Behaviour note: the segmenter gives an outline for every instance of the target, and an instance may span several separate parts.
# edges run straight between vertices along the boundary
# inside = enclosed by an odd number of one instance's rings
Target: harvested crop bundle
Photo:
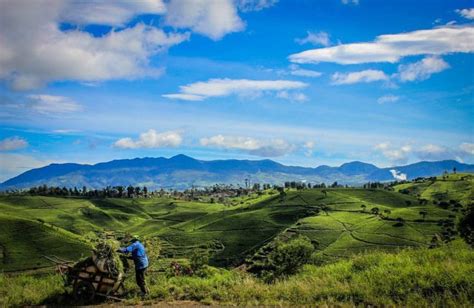
[[[117,276],[123,273],[124,269],[122,261],[117,251],[120,247],[118,242],[113,240],[106,240],[98,243],[94,249],[92,259],[99,270],[102,272],[108,273],[114,276]]]

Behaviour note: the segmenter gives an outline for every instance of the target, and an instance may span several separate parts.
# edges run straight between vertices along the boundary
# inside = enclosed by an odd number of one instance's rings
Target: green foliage
[[[268,281],[272,281],[276,279],[294,274],[305,264],[309,263],[311,256],[314,251],[314,246],[308,238],[304,236],[298,236],[287,241],[277,240],[271,245],[272,247],[270,252],[266,256],[266,257],[260,265],[258,270],[257,275]]]
[[[474,204],[471,204],[467,209],[464,214],[460,219],[458,223],[458,229],[461,236],[467,243],[474,247]]]
[[[208,265],[209,261],[209,253],[206,251],[201,251],[195,250],[192,254],[190,258],[190,264],[191,268],[194,272],[199,274],[199,273],[204,267]]]

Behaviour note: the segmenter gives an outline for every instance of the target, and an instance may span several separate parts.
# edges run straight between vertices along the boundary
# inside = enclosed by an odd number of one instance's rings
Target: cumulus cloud
[[[382,142],[384,143],[377,144],[374,148],[374,149],[379,151],[388,159],[392,162],[395,163],[406,163],[408,159],[409,154],[412,152],[412,148],[410,145],[406,145],[399,147],[392,146],[392,144],[388,142]]]
[[[237,13],[237,9],[233,0],[195,0],[191,1],[183,0],[171,0],[167,7],[167,13],[165,17],[166,24],[178,28],[189,28],[194,32],[202,34],[209,37],[214,40],[218,40],[228,33],[241,31],[245,28],[245,24],[240,18]]]
[[[395,34],[380,35],[372,42],[352,43],[323,48],[313,49],[290,55],[289,60],[294,63],[309,63],[330,62],[342,64],[357,64],[364,63],[385,62],[396,63],[402,58],[407,56],[422,55],[441,55],[451,53],[470,53],[474,51],[474,27],[468,25],[459,27],[449,26],[425,30],[420,30],[411,32]]]
[[[0,10],[0,66],[0,78],[8,80],[14,89],[25,90],[40,87],[51,81],[62,80],[73,80],[87,82],[93,82],[114,79],[129,79],[147,76],[158,76],[163,70],[149,67],[150,57],[188,39],[189,33],[166,33],[162,30],[151,26],[140,24],[121,30],[112,30],[101,36],[94,36],[87,32],[76,29],[62,31],[58,25],[66,19],[79,22],[90,22],[96,18],[105,18],[103,23],[119,23],[125,21],[125,17],[116,16],[117,20],[107,19],[116,10],[106,11],[111,6],[128,5],[123,1],[112,4],[104,4],[97,2],[41,1],[7,1],[2,3],[2,10]],[[84,17],[70,8],[75,5],[84,5],[88,7],[87,12],[95,10],[99,13]],[[136,1],[136,6],[144,6],[147,2]],[[134,6],[131,2],[128,6]]]
[[[250,137],[234,136],[225,136],[220,134],[207,138],[201,138],[200,142],[202,146],[226,149],[234,149],[243,151],[252,155],[267,157],[273,157],[282,156],[295,150],[295,146],[281,139],[263,140]]]
[[[459,9],[455,11],[461,16],[467,19],[474,19],[474,8],[471,8],[467,9]]]
[[[393,95],[389,94],[391,95],[386,95],[378,98],[377,101],[379,104],[392,103],[397,102],[400,98],[399,96]]]
[[[213,79],[203,82],[197,82],[182,86],[180,86],[180,93],[163,95],[164,98],[176,99],[194,101],[199,101],[211,97],[217,97],[233,95],[248,95],[253,93],[257,93],[271,91],[284,91],[305,88],[307,84],[299,81],[281,80],[259,80],[237,79],[226,79]]]
[[[466,158],[474,155],[474,144],[470,143],[463,143],[458,146],[460,147],[451,147],[435,144],[413,145],[406,145],[399,147],[394,146],[388,142],[384,142],[375,146],[374,149],[380,152],[393,163],[406,163],[410,155],[422,160],[433,161],[452,159],[463,162],[461,161]]]
[[[280,0],[238,0],[237,2],[237,6],[240,11],[244,12],[259,11],[263,9],[271,7],[276,4]]]
[[[377,81],[386,81],[390,78],[382,71],[369,69],[370,70],[358,71],[359,72],[341,73],[337,72],[333,74],[331,78],[333,84],[338,85],[348,84],[361,83],[361,82],[366,83]]]
[[[467,154],[472,155],[474,155],[474,143],[462,143],[459,148],[460,148],[460,150]]]
[[[170,131],[159,133],[155,129],[151,129],[146,132],[142,133],[136,141],[131,138],[124,138],[117,140],[114,144],[115,147],[125,149],[148,148],[173,147],[179,146],[182,142],[183,138],[181,133],[174,131]]]
[[[60,113],[69,113],[79,111],[83,107],[74,101],[67,97],[61,96],[57,96],[42,94],[37,94],[27,96],[32,100],[29,104],[30,109],[37,112],[45,114]]]
[[[302,38],[296,38],[295,41],[296,42],[301,45],[308,44],[308,43],[316,46],[318,45],[325,46],[329,46],[330,44],[329,34],[328,33],[323,31],[319,32],[315,32],[307,31],[307,33],[306,37]]]
[[[6,138],[0,141],[0,151],[11,151],[20,149],[24,148],[28,146],[28,142],[24,139],[20,137],[16,136],[12,136],[14,137]]]
[[[422,146],[414,152],[420,158],[424,160],[441,160],[449,158],[451,158],[455,155],[446,147],[433,144],[429,144]]]
[[[303,69],[298,66],[299,65],[294,65],[290,65],[290,74],[295,76],[304,77],[314,78],[319,77],[323,74],[322,73],[318,71]]]
[[[432,74],[437,73],[449,68],[449,64],[442,59],[438,57],[434,56],[430,56],[423,59],[417,62],[405,65],[399,65],[398,70],[398,74],[395,75],[403,82],[411,81],[424,80],[428,79]]]
[[[390,172],[392,175],[394,179],[401,181],[407,180],[407,174],[403,173],[401,173],[401,172],[394,169],[391,169]]]
[[[156,0],[129,1],[125,0],[107,1],[94,0],[86,1],[62,0],[48,0],[26,1],[3,0],[1,5],[0,16],[0,79],[6,80],[15,90],[27,90],[41,87],[50,82],[66,80],[78,81],[88,85],[107,80],[118,79],[133,79],[159,76],[164,69],[150,65],[151,57],[189,39],[190,35],[187,29],[217,40],[229,33],[244,30],[245,24],[238,15],[238,3],[241,10],[260,10],[273,5],[276,1],[254,0],[243,0],[237,3],[232,0],[172,0],[168,1]],[[163,19],[163,25],[174,27],[176,32],[166,31],[157,27],[140,23],[128,26],[129,21],[142,14],[160,15]],[[93,35],[85,30],[85,26],[93,24],[111,26],[111,30],[99,36]],[[67,30],[62,28],[62,24],[68,24]]]

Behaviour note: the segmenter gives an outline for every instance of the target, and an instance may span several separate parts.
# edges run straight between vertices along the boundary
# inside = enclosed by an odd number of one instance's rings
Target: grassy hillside
[[[262,196],[252,195],[233,199],[229,205],[214,203],[191,202],[166,198],[138,199],[90,199],[31,196],[0,196],[0,206],[3,231],[0,240],[3,255],[0,269],[7,270],[25,269],[45,265],[45,260],[40,256],[56,254],[64,258],[78,259],[87,249],[83,236],[95,231],[110,231],[160,237],[163,244],[162,254],[169,258],[180,258],[189,256],[192,251],[199,249],[211,251],[211,262],[215,265],[238,265],[261,247],[279,236],[305,235],[318,244],[319,257],[326,260],[337,258],[368,250],[380,250],[391,251],[406,247],[428,247],[434,235],[447,231],[443,221],[454,222],[459,214],[456,204],[466,205],[472,198],[474,176],[467,174],[457,174],[421,182],[412,182],[395,186],[394,190],[342,188],[287,191],[286,196],[280,196],[274,191],[267,191]],[[13,240],[18,231],[25,229],[18,241]],[[447,207],[442,206],[444,201],[451,205]],[[19,256],[24,255],[28,262]]]
[[[212,268],[208,268],[203,276],[188,277],[184,276],[170,277],[162,273],[151,272],[149,276],[151,297],[142,303],[134,291],[126,294],[124,304],[135,305],[141,303],[146,305],[174,301],[188,305],[198,302],[202,304],[255,306],[264,305],[291,306],[299,305],[308,306],[322,305],[350,307],[358,305],[369,306],[438,307],[471,307],[474,300],[474,252],[461,241],[455,241],[447,245],[433,249],[409,249],[398,252],[371,252],[355,255],[348,259],[343,259],[323,266],[307,265],[297,274],[287,279],[267,284],[242,271]],[[51,274],[33,276],[29,275],[9,276],[0,274],[0,307],[46,304],[70,304],[69,299],[62,296],[63,292],[62,282],[59,276]],[[135,289],[133,279],[128,279],[126,285],[127,290]]]
[[[42,223],[35,221],[11,217],[11,216],[0,215],[0,268],[5,271],[36,268],[52,265],[42,256],[56,256],[67,260],[70,259],[74,260],[89,252],[90,248],[79,236],[59,228],[54,227],[48,224]]]

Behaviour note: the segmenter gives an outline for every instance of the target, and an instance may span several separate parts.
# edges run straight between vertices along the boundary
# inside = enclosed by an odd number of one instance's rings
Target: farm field
[[[44,256],[76,261],[90,254],[92,240],[99,234],[119,237],[125,234],[137,234],[144,238],[159,238],[161,250],[159,258],[152,261],[149,276],[150,295],[146,300],[139,299],[133,279],[127,279],[122,303],[128,305],[166,303],[192,305],[196,304],[255,305],[384,305],[428,307],[435,306],[457,307],[471,305],[474,300],[474,251],[452,231],[464,208],[472,204],[474,175],[470,174],[452,174],[444,176],[398,184],[385,189],[343,188],[288,189],[281,193],[273,189],[236,198],[225,204],[206,202],[193,202],[164,197],[130,199],[29,196],[0,196],[0,306],[49,305],[73,305],[72,296],[63,296],[71,287],[65,289],[60,275],[54,273],[52,265]],[[264,252],[274,244],[301,235],[314,246],[309,263],[293,275],[282,277],[269,283],[254,274],[251,269],[269,256]],[[170,262],[188,264],[195,253],[209,253],[209,264],[197,276],[169,275]],[[113,300],[105,305],[117,305]]]
[[[323,260],[333,260],[371,250],[394,251],[408,247],[429,247],[435,235],[446,231],[446,226],[439,222],[445,220],[454,222],[459,214],[455,204],[467,205],[473,199],[473,176],[469,174],[456,174],[427,181],[396,185],[393,191],[378,189],[345,188],[289,190],[282,197],[275,191],[266,191],[260,196],[243,196],[232,206],[215,203],[191,202],[166,198],[132,199],[89,199],[34,196],[0,196],[0,239],[1,255],[0,270],[13,271],[45,267],[52,265],[42,256],[51,255],[70,260],[76,260],[87,254],[90,247],[88,240],[95,232],[130,233],[146,237],[158,237],[162,242],[162,258],[187,258],[194,250],[208,250],[211,254],[211,264],[228,267],[239,265],[264,245],[281,236],[305,235],[315,243],[318,255]],[[449,207],[440,206],[445,202]]]

